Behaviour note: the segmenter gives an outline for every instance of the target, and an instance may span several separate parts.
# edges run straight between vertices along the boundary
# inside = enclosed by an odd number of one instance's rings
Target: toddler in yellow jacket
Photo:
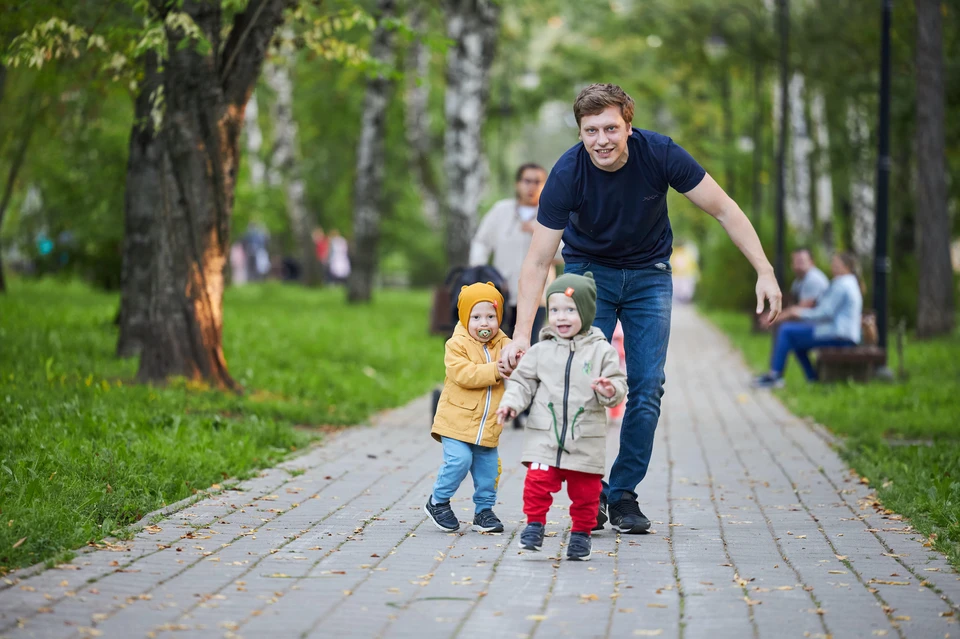
[[[504,389],[499,361],[501,349],[511,341],[499,328],[502,319],[504,299],[491,282],[463,286],[458,298],[459,321],[451,338],[446,342],[444,358],[446,375],[431,433],[434,438],[443,444],[443,460],[431,495],[423,509],[439,529],[449,532],[457,531],[461,525],[450,505],[450,500],[468,473],[472,474],[475,487],[473,498],[475,504],[474,529],[485,532],[502,532],[504,527],[493,511],[500,468],[497,446],[502,427],[497,421],[496,414]]]

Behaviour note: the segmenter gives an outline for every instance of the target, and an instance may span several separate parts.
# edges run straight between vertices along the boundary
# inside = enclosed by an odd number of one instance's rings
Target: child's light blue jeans
[[[476,513],[493,508],[496,500],[496,491],[499,475],[499,462],[498,449],[467,443],[447,437],[442,437],[443,452],[444,458],[433,489],[433,503],[449,502],[468,473],[472,473],[475,489],[473,497]]]

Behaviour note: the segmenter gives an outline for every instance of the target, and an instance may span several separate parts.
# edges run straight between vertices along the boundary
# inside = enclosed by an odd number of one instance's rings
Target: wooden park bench
[[[876,345],[861,345],[852,347],[828,348],[819,349],[816,361],[816,365],[820,382],[830,382],[852,380],[859,382],[866,382],[873,378],[876,371],[886,363],[886,350]]]
[[[853,380],[859,382],[867,382],[873,378],[877,370],[887,363],[887,354],[885,349],[877,345],[876,315],[873,310],[865,309],[862,316],[862,344],[854,347],[822,348],[818,350],[816,364],[820,382],[827,382]]]

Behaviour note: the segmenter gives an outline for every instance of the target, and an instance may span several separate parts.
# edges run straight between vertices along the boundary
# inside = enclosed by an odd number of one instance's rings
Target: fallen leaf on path
[[[595,601],[599,599],[598,595],[594,594],[581,594],[579,598],[583,601]]]
[[[744,600],[747,604],[751,606],[755,605],[759,605],[763,603],[762,601],[750,599],[748,596],[744,596]]]
[[[525,618],[528,620],[535,621],[544,621],[548,618],[547,617],[546,615],[529,615]]]
[[[635,610],[632,608],[620,608],[619,607],[618,612],[623,613],[631,613]]]
[[[156,534],[160,532],[162,532],[162,528],[158,526],[154,525],[149,525],[151,526],[147,526],[143,529],[150,534]]]
[[[848,571],[842,570],[829,570],[828,573],[831,574],[848,574]]]
[[[777,588],[776,589],[776,590],[785,591],[792,590],[793,588],[793,586],[781,586]]]
[[[649,608],[668,608],[667,604],[657,603],[648,603],[647,606]]]
[[[875,636],[884,636],[889,632],[886,630],[876,629],[871,632]]]
[[[866,583],[882,584],[887,585],[906,586],[910,585],[910,582],[884,580],[872,579]]]
[[[899,616],[895,616],[892,618],[896,621],[910,621],[911,617],[907,615],[897,615]]]
[[[638,636],[658,636],[663,633],[663,629],[647,630],[649,629],[636,629],[633,631],[633,635]]]

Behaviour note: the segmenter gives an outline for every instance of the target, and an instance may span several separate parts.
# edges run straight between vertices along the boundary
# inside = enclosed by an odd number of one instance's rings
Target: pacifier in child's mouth
[[[483,339],[487,339],[488,338],[492,335],[492,331],[489,329],[481,329],[479,330],[478,331],[478,336]]]

